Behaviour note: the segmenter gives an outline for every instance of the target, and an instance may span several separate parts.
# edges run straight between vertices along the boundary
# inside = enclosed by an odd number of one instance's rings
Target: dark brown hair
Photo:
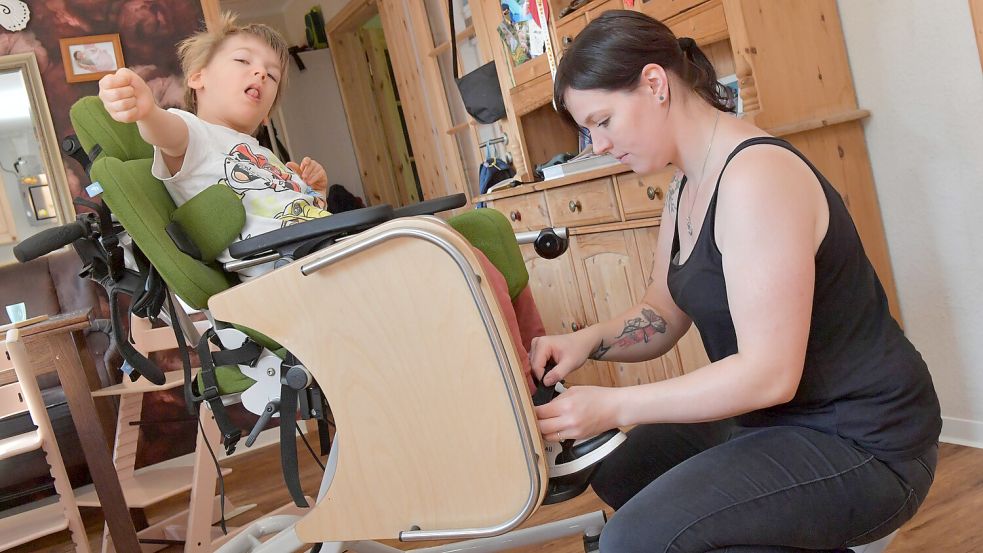
[[[721,111],[733,112],[737,104],[729,89],[718,82],[712,64],[691,38],[677,38],[666,25],[642,13],[628,10],[609,10],[590,22],[564,53],[558,66],[554,83],[554,96],[557,109],[562,115],[572,119],[564,103],[564,94],[568,89],[620,91],[633,89],[638,84],[641,72],[645,65],[655,63],[677,76],[710,105]]]

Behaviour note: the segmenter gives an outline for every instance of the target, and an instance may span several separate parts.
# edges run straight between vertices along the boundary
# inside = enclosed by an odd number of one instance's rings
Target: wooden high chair
[[[27,410],[36,426],[36,430],[0,441],[0,458],[7,458],[42,449],[51,471],[58,502],[0,519],[0,552],[54,533],[69,529],[76,552],[89,553],[89,545],[73,492],[46,408],[24,344],[20,340],[19,328],[12,328],[6,332],[6,356],[15,371],[17,381],[0,387],[0,419]]]

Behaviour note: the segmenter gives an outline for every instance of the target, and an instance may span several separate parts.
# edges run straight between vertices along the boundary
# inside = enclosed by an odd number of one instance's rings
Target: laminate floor
[[[931,492],[916,517],[907,523],[888,549],[888,553],[970,553],[983,552],[983,529],[980,524],[983,511],[983,450],[942,443],[936,479]],[[258,507],[231,520],[229,525],[242,525],[289,501],[288,495],[281,481],[278,450],[274,447],[228,459],[224,463],[234,470],[226,479],[226,489],[230,499],[237,504],[256,503]],[[540,508],[524,525],[533,525],[605,508],[593,493],[589,491],[576,499],[559,504]],[[72,550],[70,539],[66,531],[11,550],[17,553],[46,553]],[[539,546],[519,549],[521,553],[583,553],[580,537],[573,537]],[[320,470],[307,455],[301,455],[302,482],[310,495],[316,493],[320,477]],[[102,522],[98,509],[86,509],[83,514],[94,553],[99,550]],[[147,513],[150,520],[179,505],[180,499],[162,507],[159,513]],[[421,548],[421,544],[391,543],[398,548]],[[171,546],[163,551],[180,551],[179,547]],[[304,453],[303,444],[298,451]]]

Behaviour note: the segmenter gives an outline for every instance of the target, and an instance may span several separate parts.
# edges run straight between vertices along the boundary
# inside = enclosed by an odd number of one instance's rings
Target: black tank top
[[[927,366],[889,312],[887,297],[864,251],[858,233],[842,199],[829,182],[800,152],[783,140],[763,136],[744,141],[729,155],[723,168],[743,149],[757,144],[771,144],[792,151],[810,167],[821,184],[829,209],[829,227],[816,255],[814,300],[803,374],[795,396],[790,402],[738,416],[736,421],[743,426],[798,425],[841,436],[885,461],[911,460],[937,442],[941,428],[940,408]],[[693,251],[684,263],[679,264],[678,213],[668,276],[668,288],[677,305],[693,320],[700,332],[711,362],[738,353],[736,334],[728,303],[721,253],[715,242],[715,216],[720,178],[717,183]],[[676,198],[682,196],[684,181]]]

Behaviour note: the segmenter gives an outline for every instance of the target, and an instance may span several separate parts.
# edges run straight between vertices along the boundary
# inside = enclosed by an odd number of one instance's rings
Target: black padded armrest
[[[436,213],[462,207],[466,205],[467,201],[466,194],[459,193],[438,198],[428,200],[399,208],[394,211],[394,218],[427,215],[432,215]]]
[[[388,205],[379,205],[340,213],[289,226],[234,243],[229,246],[229,253],[233,258],[242,259],[261,253],[269,252],[285,245],[317,238],[326,238],[333,236],[379,224],[393,218],[393,209]]]

